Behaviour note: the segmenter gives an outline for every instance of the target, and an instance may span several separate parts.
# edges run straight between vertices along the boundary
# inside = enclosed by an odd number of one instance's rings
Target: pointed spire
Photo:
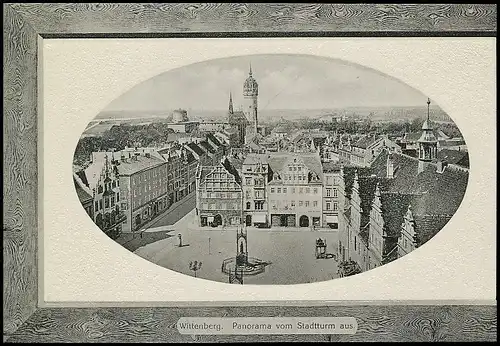
[[[252,76],[252,67],[250,62],[249,67],[249,76]]]
[[[430,120],[430,102],[431,104],[430,98],[428,98],[427,103],[428,107],[427,118],[428,123]]]
[[[233,114],[233,105],[232,94],[230,90],[229,101],[229,113],[232,114]]]

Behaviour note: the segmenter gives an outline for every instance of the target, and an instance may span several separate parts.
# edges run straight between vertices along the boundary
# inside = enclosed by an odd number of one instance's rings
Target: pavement
[[[271,263],[261,275],[244,277],[244,284],[296,284],[329,280],[338,277],[337,270],[337,262],[333,259],[315,259],[315,244],[317,237],[325,240],[327,244],[327,253],[335,254],[338,246],[338,231],[329,229],[312,230],[308,228],[279,228],[265,229],[253,227],[247,227],[248,241],[248,255]],[[228,277],[220,271],[223,259],[236,256],[236,227],[219,228],[203,227],[198,227],[194,209],[172,225],[166,225],[148,228],[145,232],[168,232],[167,238],[140,247],[134,253],[152,262],[169,269],[189,275],[195,275],[189,268],[189,262],[196,260],[202,262],[202,267],[197,273],[198,278],[222,282],[228,282]],[[179,247],[178,234],[181,234],[183,246]]]

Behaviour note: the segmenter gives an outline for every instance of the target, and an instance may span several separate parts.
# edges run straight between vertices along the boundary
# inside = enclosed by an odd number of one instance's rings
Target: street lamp
[[[201,261],[199,262],[195,260],[194,263],[192,260],[189,264],[189,269],[195,272],[194,273],[195,279],[197,276],[197,271],[202,267],[202,263]]]

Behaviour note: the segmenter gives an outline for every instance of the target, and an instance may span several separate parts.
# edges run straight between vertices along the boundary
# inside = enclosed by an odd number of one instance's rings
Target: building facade
[[[148,153],[136,153],[128,157],[122,156],[117,169],[120,173],[120,181],[121,207],[124,211],[126,215],[126,220],[123,225],[123,232],[136,232],[169,207],[170,203],[168,196],[168,189],[169,181],[167,175],[167,163],[163,160]]]
[[[324,227],[328,227],[332,229],[339,229],[339,212],[342,206],[340,203],[340,191],[341,169],[341,165],[333,162],[325,162],[322,164],[323,168],[323,189],[322,194],[323,198],[322,207],[323,212],[322,219],[323,217],[322,223]]]
[[[229,161],[225,159],[216,166],[199,166],[196,178],[196,212],[199,226],[204,227],[209,226],[213,227],[233,225],[240,225],[242,220],[242,195],[241,180],[236,170],[231,166]]]
[[[247,226],[269,226],[268,211],[267,187],[270,173],[266,155],[248,154],[243,162],[241,171],[243,195],[243,213],[244,221]]]
[[[318,153],[271,153],[269,156],[269,164],[271,172],[268,185],[269,207],[269,214],[271,226],[290,227],[303,227],[322,226],[322,194],[323,176],[320,158]]]

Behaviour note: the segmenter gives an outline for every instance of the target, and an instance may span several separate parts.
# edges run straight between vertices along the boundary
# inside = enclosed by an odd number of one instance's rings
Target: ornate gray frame
[[[52,3],[48,4],[4,3],[4,147],[4,231],[4,261],[3,340],[10,342],[95,342],[254,341],[485,341],[497,341],[497,305],[411,305],[393,304],[381,305],[309,306],[295,307],[290,305],[272,306],[161,308],[40,308],[38,301],[38,204],[38,127],[37,84],[38,44],[43,38],[88,37],[166,37],[187,35],[198,36],[378,36],[482,35],[496,36],[497,5],[435,4],[362,5],[356,4],[167,4]],[[359,327],[356,335],[280,335],[214,336],[192,337],[178,333],[174,325],[181,316],[352,316],[357,319]]]

